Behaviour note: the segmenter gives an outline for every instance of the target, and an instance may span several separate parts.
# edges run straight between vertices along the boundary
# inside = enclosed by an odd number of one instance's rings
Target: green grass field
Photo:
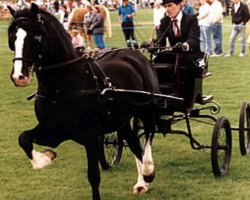
[[[13,53],[9,51],[7,44],[7,26],[9,22],[0,22],[0,29],[0,147],[0,200],[70,200],[91,199],[91,191],[86,175],[86,162],[84,147],[70,141],[64,143],[54,150],[58,153],[58,157],[52,165],[41,171],[32,170],[31,165],[18,144],[18,137],[21,132],[35,126],[37,122],[34,114],[33,101],[27,101],[26,96],[36,90],[36,84],[35,80],[29,88],[15,88],[9,77],[12,66]],[[100,170],[102,179],[100,189],[103,200],[121,199],[126,200],[202,200],[249,200],[250,192],[250,156],[240,156],[237,132],[233,132],[233,152],[229,174],[223,178],[215,179],[212,173],[210,155],[210,150],[195,151],[191,149],[188,139],[182,136],[168,135],[164,138],[160,133],[156,135],[153,148],[154,159],[156,168],[156,177],[147,194],[141,195],[132,195],[132,188],[138,178],[133,157],[129,150],[125,149],[121,162],[109,171]],[[227,58],[209,58],[209,68],[213,75],[204,80],[204,94],[212,94],[221,107],[221,111],[216,117],[224,115],[228,117],[232,126],[238,126],[240,106],[243,100],[250,100],[250,70],[249,66],[250,56],[239,58],[239,41],[237,41],[235,57]],[[152,10],[139,10],[136,19],[137,27],[141,36],[137,35],[139,42],[148,41],[152,34]],[[124,39],[118,23],[116,12],[112,12],[113,32],[113,37],[105,39],[109,47],[125,47]],[[213,127],[207,125],[193,122],[192,127],[195,137],[207,144],[211,143],[212,131]],[[230,31],[230,19],[225,19],[223,30],[223,52],[227,53]],[[37,150],[45,149],[36,145]],[[183,129],[183,123],[178,126]]]

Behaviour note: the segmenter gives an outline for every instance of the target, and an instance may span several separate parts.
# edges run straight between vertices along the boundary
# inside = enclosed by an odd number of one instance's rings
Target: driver
[[[200,30],[198,25],[198,21],[195,15],[189,15],[183,12],[182,11],[182,6],[181,1],[183,0],[163,0],[163,1],[162,5],[165,7],[166,11],[166,16],[161,20],[160,29],[160,35],[158,39],[158,43],[160,47],[164,47],[167,45],[168,47],[172,47],[176,45],[176,44],[181,45],[180,47],[184,51],[200,52],[200,39],[199,41],[200,34]]]

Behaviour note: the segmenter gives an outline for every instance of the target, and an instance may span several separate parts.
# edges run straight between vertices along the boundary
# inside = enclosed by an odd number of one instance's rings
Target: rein
[[[40,67],[38,69],[39,71],[43,71],[51,69],[53,69],[69,65],[75,63],[79,61],[88,58],[84,56],[79,56],[81,57],[78,57],[68,61],[60,63],[54,65],[46,66],[46,68]]]
[[[64,96],[74,96],[72,97],[79,96],[86,96],[90,95],[101,94],[100,86],[98,82],[98,77],[96,74],[95,69],[99,70],[101,77],[100,77],[104,84],[104,88],[111,88],[112,86],[110,79],[101,68],[95,61],[91,62],[90,61],[89,59],[90,57],[86,55],[84,55],[71,60],[61,63],[54,65],[47,66],[46,68],[39,68],[39,71],[48,70],[57,68],[69,65],[79,61],[85,59],[88,61],[88,65],[91,72],[93,76],[93,79],[95,83],[96,88],[94,89],[79,90],[67,93],[68,94],[61,94]],[[44,95],[37,94],[37,92],[34,92],[27,97],[27,100],[30,100],[34,98],[35,97],[45,99],[51,98]]]

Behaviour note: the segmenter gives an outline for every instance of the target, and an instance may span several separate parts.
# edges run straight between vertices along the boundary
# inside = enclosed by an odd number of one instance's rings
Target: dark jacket
[[[181,22],[181,36],[180,38],[176,38],[172,27],[173,25],[170,17],[166,16],[161,20],[160,29],[160,33],[161,33],[159,38],[161,38],[159,42],[160,46],[166,46],[166,37],[168,37],[171,47],[180,42],[182,42],[182,43],[186,42],[189,44],[191,52],[192,51],[199,51],[200,53],[200,38],[199,40],[200,34],[200,30],[198,25],[198,21],[195,15],[189,15],[183,12],[183,16]]]
[[[104,18],[101,13],[98,13],[94,15],[91,20],[91,24],[89,30],[90,28],[93,32],[93,34],[103,34],[104,32]]]
[[[243,22],[244,26],[250,18],[249,9],[248,11],[248,6],[244,3],[240,2],[240,5],[237,12],[235,13],[234,7],[233,5],[231,13],[232,17],[232,23],[237,24],[239,24]]]

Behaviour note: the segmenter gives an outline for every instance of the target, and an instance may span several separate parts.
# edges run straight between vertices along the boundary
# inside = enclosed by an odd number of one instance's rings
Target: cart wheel
[[[102,168],[105,170],[109,169],[111,166],[119,162],[121,158],[123,149],[123,141],[119,135],[119,132],[113,132],[105,135],[99,136],[99,160]]]
[[[247,102],[243,102],[241,106],[239,120],[239,143],[241,155],[245,155],[250,152],[250,136],[249,123],[250,119],[249,112],[249,105]]]
[[[230,124],[227,118],[223,116],[217,119],[213,132],[212,141],[211,152],[211,156],[212,166],[213,172],[216,178],[217,177],[224,176],[227,172],[228,171],[231,158],[232,148],[232,136]]]

